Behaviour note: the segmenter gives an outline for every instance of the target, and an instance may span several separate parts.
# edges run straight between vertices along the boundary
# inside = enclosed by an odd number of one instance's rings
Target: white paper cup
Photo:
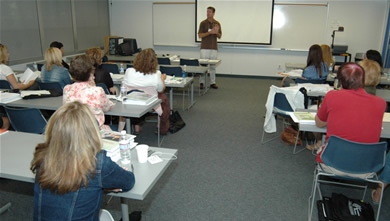
[[[148,151],[149,147],[148,145],[140,144],[142,145],[137,145],[136,147],[138,159],[139,163],[143,163],[147,162],[148,155]]]

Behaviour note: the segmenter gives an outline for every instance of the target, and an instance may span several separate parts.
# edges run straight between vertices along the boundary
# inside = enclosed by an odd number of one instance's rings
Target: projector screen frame
[[[274,0],[270,0],[271,3],[272,1],[271,12],[269,38],[269,42],[246,42],[226,41],[219,41],[218,39],[218,44],[235,45],[272,45],[273,26],[274,8],[275,3]],[[201,21],[202,21],[206,18],[200,18],[198,22],[198,0],[195,0],[195,43],[199,43],[202,41],[198,39],[198,29]],[[222,29],[222,37],[223,39],[224,28],[223,30],[224,25],[225,24],[221,23]],[[216,14],[218,10],[216,7]],[[203,9],[206,11],[207,9],[208,8]],[[261,1],[263,0],[258,0]]]

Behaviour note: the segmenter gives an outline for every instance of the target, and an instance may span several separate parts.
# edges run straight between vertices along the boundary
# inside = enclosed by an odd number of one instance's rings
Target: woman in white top
[[[158,93],[158,98],[162,100],[161,106],[163,112],[161,116],[160,134],[165,135],[168,133],[169,125],[169,121],[170,107],[169,102],[164,92],[165,88],[165,84],[166,74],[162,74],[157,68],[158,62],[155,53],[153,49],[149,48],[141,51],[137,56],[134,61],[134,68],[128,68],[125,75],[124,80],[125,85],[134,89],[141,89],[147,87],[153,87]],[[135,124],[135,133],[140,132],[141,128],[139,122],[132,120]]]
[[[10,84],[13,89],[26,89],[32,86],[35,82],[35,80],[33,80],[29,82],[23,82],[19,83],[13,71],[10,67],[6,65],[8,63],[9,55],[6,45],[0,44],[0,80],[7,80]]]

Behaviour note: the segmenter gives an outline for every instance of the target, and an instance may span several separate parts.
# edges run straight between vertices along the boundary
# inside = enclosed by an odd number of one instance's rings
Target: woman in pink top
[[[104,113],[110,110],[115,104],[109,100],[104,91],[101,87],[96,87],[94,80],[94,68],[91,60],[85,55],[81,55],[74,58],[71,62],[69,71],[71,76],[75,83],[70,85],[65,86],[63,96],[63,104],[75,101],[79,101],[88,105],[94,114],[98,122],[101,129],[106,129],[110,130],[110,127],[108,125],[104,125],[105,119]]]

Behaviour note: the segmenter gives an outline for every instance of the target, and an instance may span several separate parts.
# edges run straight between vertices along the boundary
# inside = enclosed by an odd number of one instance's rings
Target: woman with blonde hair
[[[52,82],[58,82],[61,86],[63,89],[67,84],[71,84],[72,82],[67,69],[63,67],[62,62],[62,55],[61,51],[57,48],[53,47],[46,49],[45,55],[45,59],[46,63],[42,68],[41,73],[41,80],[43,83]]]
[[[12,69],[8,66],[7,66],[9,59],[9,54],[6,46],[2,44],[0,44],[0,80],[7,80],[10,84],[13,89],[22,89],[20,90],[29,89],[33,89],[33,90],[38,88],[37,84],[35,84],[35,80],[33,80],[29,82],[18,82],[18,80],[15,75],[15,74]]]
[[[110,110],[115,104],[109,100],[104,91],[101,87],[97,87],[94,80],[94,68],[92,62],[88,56],[84,55],[80,55],[75,57],[71,62],[70,67],[70,73],[75,83],[65,86],[63,93],[63,104],[75,101],[79,101],[88,105],[94,113],[97,120],[101,129],[111,130],[110,126],[104,125],[105,119],[104,113]]]
[[[376,95],[376,86],[379,84],[381,75],[381,68],[379,64],[376,61],[372,60],[365,59],[361,61],[358,64],[362,66],[365,72],[364,88],[368,94]]]
[[[325,44],[323,44],[320,46],[322,50],[323,61],[328,65],[329,69],[331,69],[335,63],[334,59],[333,58],[330,46]]]
[[[95,83],[102,83],[106,85],[109,90],[111,94],[116,94],[116,90],[115,90],[113,81],[110,74],[106,69],[102,68],[102,64],[103,52],[99,47],[94,47],[86,50],[86,55],[90,57],[93,62],[93,64],[95,68],[95,74],[94,72],[95,78]]]
[[[169,121],[170,107],[169,102],[164,92],[165,88],[165,84],[166,74],[162,74],[157,68],[158,62],[154,50],[150,48],[143,50],[135,57],[134,63],[134,68],[128,68],[125,73],[124,82],[126,86],[136,89],[144,88],[146,87],[153,88],[154,92],[158,92],[158,98],[162,100],[161,106],[162,108],[161,121],[160,130],[160,134],[165,135],[168,133],[169,125]],[[136,120],[135,125],[135,133],[139,133],[141,129],[140,122]]]
[[[31,170],[36,174],[34,188],[34,220],[99,220],[99,211],[104,189],[109,189],[115,191],[129,191],[134,185],[135,181],[134,174],[123,169],[110,159],[102,149],[102,142],[99,130],[95,117],[87,105],[77,101],[66,104],[59,108],[50,119],[45,131],[45,141],[36,147],[31,165]]]

